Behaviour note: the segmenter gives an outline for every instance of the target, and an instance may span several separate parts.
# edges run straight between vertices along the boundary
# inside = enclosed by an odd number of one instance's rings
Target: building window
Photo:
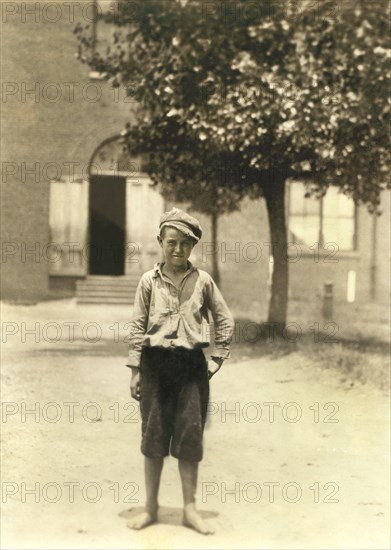
[[[300,182],[291,182],[289,188],[289,238],[291,242],[310,247],[319,242],[321,246],[331,243],[335,243],[340,251],[356,251],[356,209],[354,203],[351,199],[339,192],[338,188],[330,187],[323,199],[305,198],[305,185]]]
[[[108,23],[105,19],[106,16],[111,15],[115,17],[117,13],[116,2],[108,0],[93,0],[91,5],[92,9],[91,24],[91,36],[92,44],[91,57],[98,53],[103,59],[109,54],[110,50],[113,46],[113,35],[116,30],[115,25]],[[90,70],[89,75],[91,80],[103,80],[106,78],[106,74],[97,70]]]

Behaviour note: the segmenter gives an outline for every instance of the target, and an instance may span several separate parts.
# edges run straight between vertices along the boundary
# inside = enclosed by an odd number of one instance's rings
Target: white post
[[[352,270],[350,270],[349,272],[348,270],[347,281],[347,302],[352,304],[355,300],[356,290],[356,271]]]

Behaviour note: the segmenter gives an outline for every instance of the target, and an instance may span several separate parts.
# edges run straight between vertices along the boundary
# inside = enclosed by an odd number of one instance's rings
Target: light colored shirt
[[[135,299],[133,316],[130,325],[128,367],[140,367],[141,353],[143,347],[162,347],[168,349],[179,347],[190,349],[204,348],[210,346],[210,331],[208,311],[211,313],[214,326],[214,348],[211,356],[224,359],[230,357],[229,348],[234,328],[234,321],[221,293],[210,275],[206,272],[198,269],[189,262],[189,270],[178,287],[162,272],[163,263],[156,264],[153,269],[143,274],[137,288]]]

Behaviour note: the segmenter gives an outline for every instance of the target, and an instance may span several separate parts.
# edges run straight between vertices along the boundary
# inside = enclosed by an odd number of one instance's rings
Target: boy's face
[[[175,269],[180,268],[187,268],[187,262],[195,243],[192,239],[177,229],[170,227],[165,227],[161,236],[158,236],[158,241],[162,249],[167,266]]]

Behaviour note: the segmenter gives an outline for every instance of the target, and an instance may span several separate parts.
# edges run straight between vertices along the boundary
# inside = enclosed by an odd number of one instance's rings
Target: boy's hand
[[[141,396],[140,393],[140,373],[139,369],[132,369],[132,375],[131,379],[130,386],[131,397],[138,401],[140,401]]]
[[[223,362],[223,359],[215,357],[210,359],[207,364],[208,372],[209,379],[211,379],[218,371],[221,367]]]

